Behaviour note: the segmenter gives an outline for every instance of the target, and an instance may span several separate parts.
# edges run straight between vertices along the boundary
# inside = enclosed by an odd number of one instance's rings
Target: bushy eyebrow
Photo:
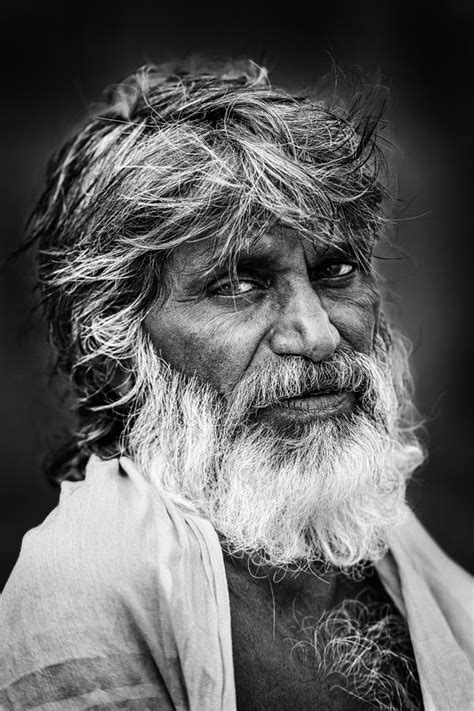
[[[276,270],[277,264],[277,260],[269,254],[263,255],[242,254],[237,256],[236,260],[229,264],[207,262],[196,266],[185,271],[186,281],[186,289],[200,291],[204,293],[206,286],[215,279],[230,278],[237,280],[239,274],[247,270],[254,272],[267,273]]]
[[[219,249],[219,245],[215,244],[197,254],[195,260],[180,268],[181,273],[186,279],[186,288],[190,290],[203,291],[212,280],[227,277],[237,279],[240,272],[247,270],[259,272],[275,272],[281,270],[281,262],[274,248],[274,243],[270,242],[266,244],[262,239],[239,250],[230,259],[226,259],[226,255]],[[370,268],[372,251],[375,240],[368,240],[367,235],[361,237],[360,244],[354,244],[353,238],[349,239],[342,235],[338,235],[330,242],[320,242],[316,236],[312,244],[315,248],[315,258],[313,263],[308,263],[308,269],[314,270],[321,263],[326,260],[349,259],[357,263],[367,272]]]
[[[246,253],[239,255],[236,260],[236,271],[242,271],[246,269],[250,269],[258,271],[268,271],[275,270],[279,262],[271,252],[267,253],[256,254]]]
[[[369,272],[372,270],[372,261],[373,251],[377,240],[375,235],[368,235],[365,233],[358,239],[347,239],[343,237],[334,238],[334,241],[326,245],[324,256],[325,259],[339,259],[348,258],[352,260],[364,271]]]
[[[276,266],[277,260],[271,246],[263,247],[256,242],[254,245],[238,250],[229,258],[225,249],[220,248],[218,244],[213,244],[207,249],[202,249],[193,260],[181,268],[181,273],[192,280],[205,280],[226,273],[236,273],[240,270],[247,268],[266,270]],[[171,272],[174,267],[172,258],[167,266]]]
[[[240,249],[234,256],[234,263],[237,271],[247,268],[259,270],[270,270],[280,268],[280,258],[275,254],[275,250],[273,244],[265,245],[257,243],[252,246],[253,247]],[[333,258],[339,256],[342,258],[349,255],[356,259],[358,251],[351,240],[344,238],[340,238],[331,243],[321,242],[316,238],[310,243],[315,249],[315,262],[322,261],[328,257]],[[225,260],[219,260],[219,256],[216,252],[213,260],[215,268],[221,271],[227,267]]]

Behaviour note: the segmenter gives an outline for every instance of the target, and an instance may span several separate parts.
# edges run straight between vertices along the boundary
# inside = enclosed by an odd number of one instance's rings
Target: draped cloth
[[[91,457],[84,482],[63,482],[59,504],[40,526],[25,534],[19,558],[0,599],[0,709],[67,711],[71,709],[190,709],[198,711],[232,711],[236,708],[228,592],[222,551],[216,532],[209,522],[176,504],[149,484],[127,458],[104,461]],[[408,622],[427,711],[467,711],[473,709],[473,588],[471,576],[446,557],[411,513],[408,522],[397,531],[390,544],[390,551],[377,567],[382,582]]]

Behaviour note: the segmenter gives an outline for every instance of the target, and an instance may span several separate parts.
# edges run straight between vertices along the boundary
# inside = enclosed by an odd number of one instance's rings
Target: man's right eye
[[[226,280],[221,280],[215,283],[209,288],[208,293],[212,296],[220,296],[234,298],[239,296],[243,296],[254,290],[260,286],[257,282],[249,279],[233,280],[228,279]]]

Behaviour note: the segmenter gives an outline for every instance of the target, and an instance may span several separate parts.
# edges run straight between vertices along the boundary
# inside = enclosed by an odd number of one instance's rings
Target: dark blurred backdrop
[[[473,113],[473,50],[474,6],[469,2],[373,2],[293,2],[278,6],[238,3],[214,5],[149,2],[35,2],[3,0],[2,127],[0,135],[3,144],[1,257],[18,247],[24,222],[40,187],[46,158],[83,117],[90,102],[99,99],[103,88],[148,61],[160,62],[197,52],[219,57],[250,57],[269,66],[274,83],[309,85],[330,69],[332,58],[345,70],[358,63],[370,74],[379,72],[393,94],[390,113],[403,156],[399,171],[400,195],[411,203],[403,221],[398,230],[400,249],[384,267],[389,284],[400,294],[398,312],[403,328],[413,341],[418,404],[427,419],[431,457],[411,488],[411,498],[420,517],[448,554],[473,572],[474,568],[470,506],[474,446],[473,419],[474,381],[470,368],[473,357],[473,320],[474,256],[472,231]],[[43,329],[32,309],[32,265],[27,257],[5,267],[1,275],[0,409],[2,453],[0,524],[0,590],[17,556],[25,530],[39,524],[56,503],[57,491],[46,484],[39,464],[54,433],[64,420],[46,374],[50,360]]]

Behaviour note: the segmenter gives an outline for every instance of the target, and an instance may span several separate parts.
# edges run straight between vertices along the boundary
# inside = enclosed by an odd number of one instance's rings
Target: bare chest
[[[370,600],[371,604],[379,603],[383,610],[390,602],[377,577],[373,575],[358,582],[339,577],[328,580],[319,579],[314,576],[303,576],[286,584],[272,581],[270,577],[255,577],[249,574],[245,563],[225,559],[231,610],[234,669],[238,710],[250,711],[269,709],[273,711],[295,709],[301,711],[318,709],[332,711],[356,711],[375,708],[374,704],[359,697],[343,674],[328,668],[328,660],[321,656],[322,648],[317,655],[313,645],[318,621],[346,600]]]

